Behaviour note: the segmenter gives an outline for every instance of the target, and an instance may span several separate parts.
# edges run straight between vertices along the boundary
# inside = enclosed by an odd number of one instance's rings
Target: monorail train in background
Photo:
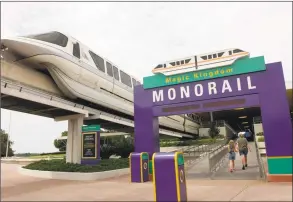
[[[105,58],[101,57],[79,41],[68,35],[63,34],[59,32],[48,32],[50,33],[3,39],[1,41],[1,49],[6,49],[3,55],[6,61],[22,64],[35,69],[51,76],[54,81],[62,92],[64,96],[76,102],[100,109],[105,111],[106,108],[108,112],[129,118],[133,118],[134,113],[133,100],[133,90],[134,86],[140,84],[138,79],[128,74],[124,71],[120,69],[116,65]],[[194,119],[193,115],[176,115],[167,117],[159,117],[159,125],[175,130],[192,134],[198,134],[198,125]]]
[[[249,57],[249,52],[244,51],[240,49],[232,48],[234,49],[227,49],[220,51],[209,53],[197,55],[181,59],[174,60],[163,63],[156,66],[152,71],[155,75],[157,73],[161,73],[168,76],[176,74],[189,72],[218,67],[230,65],[234,63],[237,60],[244,57]]]

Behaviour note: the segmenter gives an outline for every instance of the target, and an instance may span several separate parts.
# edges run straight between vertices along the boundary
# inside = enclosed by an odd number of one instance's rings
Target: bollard
[[[154,153],[152,158],[153,164],[153,175],[154,195],[155,201],[161,202],[162,201],[187,201],[187,192],[185,174],[183,153],[179,152],[173,153]]]
[[[129,157],[130,171],[131,182],[136,182],[141,183],[149,181],[149,154],[145,152],[138,153],[134,152],[132,153],[131,153]]]

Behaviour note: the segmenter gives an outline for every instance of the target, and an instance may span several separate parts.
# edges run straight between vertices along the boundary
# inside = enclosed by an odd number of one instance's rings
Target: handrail
[[[236,133],[236,131],[226,122],[225,121],[224,126],[225,126],[231,130],[235,135]]]
[[[188,159],[186,162],[186,167],[187,169],[196,164],[200,162],[207,156],[211,153],[217,150],[223,146],[224,144],[225,146],[225,141],[219,141],[219,142],[207,144],[203,144],[189,147],[186,149],[182,149],[182,151],[186,151],[183,153],[188,153],[188,156],[185,157],[188,158]],[[196,155],[197,153],[196,158],[192,158],[193,157],[195,157],[195,153]],[[194,156],[192,154],[193,152]]]
[[[258,145],[256,139],[258,138],[253,138],[255,139],[254,142],[256,147],[257,159],[259,166],[260,177],[261,179],[266,181],[267,179],[267,175],[265,173],[265,166],[260,153],[259,150]]]
[[[211,152],[210,152],[208,156],[209,160],[209,173],[211,174],[212,172],[217,170],[220,166],[224,160],[226,158],[224,158],[228,153],[228,151],[225,142],[223,142],[223,144],[218,147],[218,148]]]

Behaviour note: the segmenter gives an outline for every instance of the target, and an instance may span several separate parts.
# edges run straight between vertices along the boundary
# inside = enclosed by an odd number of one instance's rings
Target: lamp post
[[[11,112],[10,110],[10,115],[9,126],[7,135],[7,139],[6,152],[6,159],[8,157],[9,145],[9,140],[10,140],[9,136],[11,125],[11,124],[12,110]]]

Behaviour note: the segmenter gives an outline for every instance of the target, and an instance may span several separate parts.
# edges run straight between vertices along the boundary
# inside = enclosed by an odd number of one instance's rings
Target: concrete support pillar
[[[81,162],[81,137],[83,121],[83,116],[78,116],[80,117],[75,117],[71,119],[68,120],[68,135],[67,139],[66,156],[66,162],[71,163],[75,163],[80,164]]]
[[[213,122],[214,120],[213,116],[213,112],[210,112],[210,121]]]

